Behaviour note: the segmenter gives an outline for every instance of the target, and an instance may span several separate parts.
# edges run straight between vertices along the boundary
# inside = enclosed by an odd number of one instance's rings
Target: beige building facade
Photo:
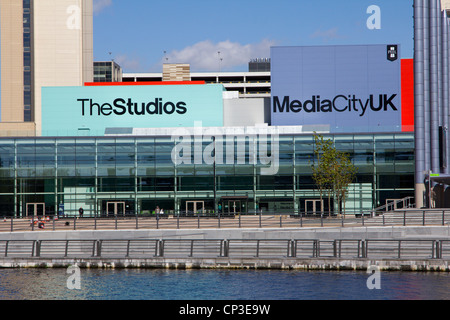
[[[38,136],[42,135],[41,100],[41,88],[48,86],[81,86],[84,82],[93,82],[93,0],[26,0],[22,1],[14,0],[1,0],[0,5],[1,57],[1,111],[0,136]]]

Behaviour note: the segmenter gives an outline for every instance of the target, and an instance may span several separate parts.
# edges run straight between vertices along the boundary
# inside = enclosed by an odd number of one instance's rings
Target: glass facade
[[[163,208],[165,213],[177,213],[188,214],[192,212],[215,213],[247,213],[264,212],[296,214],[318,209],[319,195],[312,178],[311,166],[314,160],[314,135],[279,135],[279,169],[277,175],[260,175],[262,164],[250,161],[254,155],[250,143],[245,144],[245,153],[237,152],[243,144],[240,137],[234,138],[234,152],[232,161],[225,161],[228,155],[224,153],[222,161],[217,161],[221,154],[215,153],[216,163],[197,162],[192,151],[192,162],[175,165],[172,159],[176,142],[170,137],[155,136],[139,137],[77,137],[0,139],[0,211],[3,215],[23,217],[33,214],[63,214],[67,216],[77,215],[80,207],[84,208],[84,216],[96,216],[150,214],[158,207]],[[351,186],[346,206],[348,212],[366,210],[385,204],[385,199],[402,198],[414,195],[414,134],[396,133],[392,134],[341,134],[323,136],[333,139],[337,149],[347,152],[358,169],[357,178]],[[203,150],[210,143],[203,142]],[[191,140],[193,152],[196,144]]]

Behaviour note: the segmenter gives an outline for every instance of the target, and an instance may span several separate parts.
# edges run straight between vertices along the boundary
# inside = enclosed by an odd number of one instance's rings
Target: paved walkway
[[[58,219],[48,218],[40,224],[37,220],[32,224],[30,219],[13,219],[7,218],[0,220],[0,232],[47,231],[92,230],[167,229],[200,229],[273,228],[327,227],[387,226],[442,226],[450,224],[450,212],[439,210],[427,212],[411,210],[407,211],[397,211],[374,217],[357,218],[353,215],[349,215],[344,218],[340,216],[308,217],[293,217],[289,215],[238,215],[234,217],[182,217],[170,216],[159,219],[152,217],[131,217],[101,218],[77,217]]]
[[[171,217],[162,219],[150,218],[134,218],[136,217],[124,218],[78,218],[48,219],[43,222],[34,221],[34,226],[31,222],[31,219],[13,219],[7,218],[0,221],[0,232],[47,231],[82,230],[118,230],[141,229],[189,229],[240,228],[287,228],[310,227],[353,227],[362,225],[362,219],[353,217],[344,219],[335,217],[313,218],[293,218],[289,216],[280,215],[262,216],[253,215],[251,216],[237,216],[233,218],[211,218],[201,217],[183,218]]]

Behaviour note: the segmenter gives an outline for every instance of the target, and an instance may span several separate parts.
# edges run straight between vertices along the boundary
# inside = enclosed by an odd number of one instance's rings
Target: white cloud
[[[121,66],[125,73],[126,72],[141,72],[143,71],[140,60],[137,58],[131,58],[125,54],[122,54],[115,57],[114,61]]]
[[[270,47],[276,44],[274,41],[264,40],[259,43],[253,44],[248,44],[244,45],[236,42],[226,41],[216,43],[206,40],[177,51],[173,51],[166,54],[167,60],[163,59],[162,63],[189,63],[193,71],[209,71],[228,70],[248,64],[251,59],[258,58],[266,58],[270,57]]]
[[[321,29],[315,31],[312,35],[311,33],[311,38],[316,39],[318,38],[321,39],[326,42],[337,39],[342,38],[342,37],[343,36],[339,35],[339,31],[337,27],[322,31]]]
[[[100,12],[107,7],[111,6],[112,4],[112,0],[94,0],[93,3],[93,10],[96,14]]]

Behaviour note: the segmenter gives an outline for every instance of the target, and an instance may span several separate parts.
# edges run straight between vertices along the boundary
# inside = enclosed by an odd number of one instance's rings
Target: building
[[[416,159],[415,178],[416,200],[418,207],[431,207],[436,206],[449,196],[446,190],[450,184],[450,156],[449,152],[450,140],[449,129],[450,103],[450,77],[450,43],[449,20],[447,11],[449,7],[449,1],[443,1],[434,0],[414,0],[414,39],[415,99],[415,129]]]
[[[123,73],[121,68],[118,64],[113,61],[95,61],[94,64],[94,79],[93,77],[94,82],[121,82]]]
[[[42,127],[41,108],[41,88],[47,86],[81,86],[84,82],[93,82],[93,7],[92,0],[41,0],[37,1],[29,0],[2,0],[0,4],[1,56],[2,79],[1,84],[1,114],[0,131],[2,135],[25,136],[31,136],[40,135]]]
[[[83,86],[42,88],[42,137],[0,139],[0,195],[3,211],[9,215],[24,216],[38,213],[76,215],[80,206],[84,208],[87,216],[101,216],[152,213],[158,205],[169,213],[189,214],[193,212],[237,214],[263,212],[301,214],[312,214],[328,209],[328,203],[321,200],[312,178],[311,165],[314,161],[314,131],[334,141],[337,149],[348,152],[359,170],[345,204],[348,213],[367,213],[393,199],[400,199],[414,195],[414,135],[410,128],[411,122],[402,114],[411,109],[409,83],[401,75],[408,74],[411,64],[402,62],[399,55],[392,61],[387,59],[390,45],[374,46],[278,47],[272,48],[271,97],[244,98],[216,81],[199,81],[196,74],[191,74],[191,81],[164,81],[160,78],[144,82],[139,81],[115,83],[87,83]],[[360,63],[344,75],[323,73],[324,79],[315,78],[310,91],[299,92],[290,85],[310,74],[312,69],[323,66],[320,55],[336,55],[334,61],[347,58],[350,51],[352,63]],[[354,78],[369,77],[369,87],[355,87]],[[330,88],[325,80],[331,77],[339,79],[340,88]],[[351,117],[367,123],[365,133],[354,119],[352,124],[345,121]],[[357,72],[369,69],[375,73],[363,74]],[[346,113],[345,120],[338,118],[341,111]],[[339,204],[332,202],[331,211]],[[260,72],[248,74],[259,77]],[[306,61],[302,67],[298,61]],[[390,80],[385,87],[386,77]]]
[[[270,72],[271,70],[270,59],[268,58],[260,58],[256,59],[252,59],[249,63],[249,72]]]
[[[392,200],[416,196],[418,206],[448,207],[448,145],[446,137],[448,125],[448,77],[445,30],[449,22],[435,0],[416,0],[416,55],[414,60],[401,58],[401,47],[397,44],[346,46],[272,47],[270,59],[252,61],[248,67],[254,72],[190,72],[189,64],[165,64],[161,73],[123,74],[122,81],[112,71],[119,68],[112,62],[92,63],[90,44],[92,5],[90,1],[64,0],[49,9],[50,1],[2,1],[2,60],[9,62],[2,71],[2,90],[12,90],[2,101],[2,116],[0,146],[0,212],[10,216],[53,214],[76,215],[80,206],[84,208],[87,216],[136,215],[152,213],[158,205],[169,213],[189,214],[193,212],[234,214],[263,212],[299,214],[315,214],[321,211],[337,211],[339,203],[322,201],[313,181],[311,166],[314,162],[314,132],[334,141],[338,150],[347,152],[358,169],[356,180],[351,184],[345,206],[348,213],[368,213]],[[430,34],[424,24],[436,31],[434,20],[441,20],[439,37],[425,38]],[[60,36],[65,39],[59,47],[47,40]],[[18,15],[22,23],[16,28],[4,28],[3,23],[16,24]],[[437,197],[429,201],[432,182]],[[69,71],[54,75],[66,65]],[[16,19],[3,18],[7,12]],[[270,63],[270,71],[260,71]],[[42,54],[47,49],[49,60]],[[66,28],[51,28],[63,24]]]
[[[163,71],[162,80],[165,81],[191,81],[190,66],[189,64],[163,64]]]
[[[152,213],[158,205],[167,213],[217,212],[230,213],[268,213],[311,214],[328,209],[327,201],[322,202],[311,177],[311,161],[314,157],[314,136],[310,133],[298,133],[298,128],[268,128],[268,138],[275,129],[279,132],[279,158],[278,170],[275,175],[262,174],[262,169],[269,169],[278,159],[269,157],[265,160],[259,155],[255,163],[250,163],[252,146],[267,142],[269,147],[273,146],[271,137],[268,141],[263,135],[252,134],[252,144],[235,129],[231,133],[218,127],[216,143],[222,137],[233,137],[230,148],[237,151],[230,160],[227,156],[231,153],[224,152],[220,160],[217,155],[216,164],[206,160],[197,165],[193,157],[191,163],[186,159],[175,166],[171,153],[181,141],[160,129],[146,133],[142,130],[115,132],[112,136],[92,137],[56,137],[0,138],[0,211],[2,215],[24,217],[34,215],[63,213],[67,216],[77,215],[80,207],[84,208],[85,216],[137,215]],[[372,208],[385,204],[387,199],[400,199],[414,194],[414,135],[410,133],[338,134],[324,136],[334,140],[338,149],[349,152],[358,169],[358,177],[351,186],[346,206],[348,214],[364,212],[369,213]],[[198,134],[192,130],[182,132],[187,136],[183,143],[191,148],[191,156],[196,154]],[[200,144],[203,155],[211,143],[209,127],[202,128],[204,135]],[[237,152],[242,146],[245,151],[241,153]],[[241,128],[241,132],[250,135]]]
[[[228,92],[236,92],[239,98],[270,98],[271,88],[271,75],[270,71],[258,72],[190,72],[190,81],[203,81],[208,84],[222,84]],[[159,82],[163,81],[163,73],[124,73],[123,78],[123,82]]]

